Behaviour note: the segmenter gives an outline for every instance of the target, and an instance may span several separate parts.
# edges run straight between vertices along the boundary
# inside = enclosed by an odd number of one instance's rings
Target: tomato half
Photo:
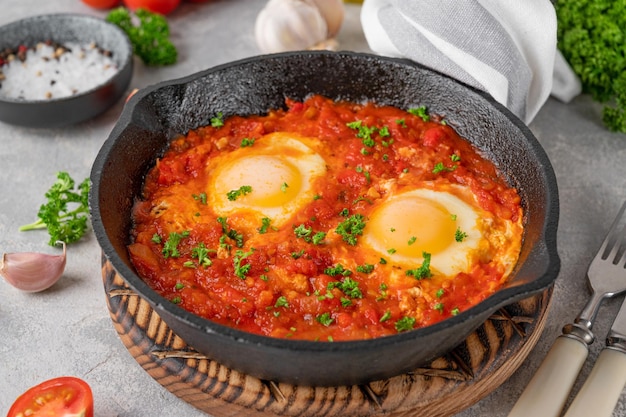
[[[27,416],[36,417],[52,416],[59,417],[93,417],[93,395],[91,389],[87,383],[79,378],[66,376],[48,380],[31,388],[17,398],[8,412],[7,417]]]
[[[109,9],[114,7],[120,4],[121,0],[82,0],[82,2],[92,7],[100,9]]]
[[[123,0],[124,4],[131,10],[134,10],[138,8],[142,8],[148,10],[152,12],[161,14],[166,15],[173,11],[179,4],[181,0]]]

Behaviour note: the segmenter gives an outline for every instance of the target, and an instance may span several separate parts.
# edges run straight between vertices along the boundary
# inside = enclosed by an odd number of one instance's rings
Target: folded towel
[[[365,0],[361,12],[361,21],[367,42],[374,52],[382,55],[408,58],[488,93],[524,121],[529,124],[552,92],[554,96],[564,101],[568,101],[580,92],[580,82],[556,48],[556,15],[552,2],[544,0]]]

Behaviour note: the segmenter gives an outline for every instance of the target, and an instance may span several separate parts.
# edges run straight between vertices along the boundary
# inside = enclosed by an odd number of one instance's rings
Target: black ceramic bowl
[[[120,99],[126,91],[132,77],[133,68],[132,47],[125,33],[116,26],[102,19],[85,15],[69,14],[52,14],[26,18],[0,27],[0,51],[7,49],[14,50],[21,45],[33,47],[38,43],[50,40],[59,44],[71,43],[88,44],[94,41],[97,46],[112,53],[111,57],[118,69],[114,75],[104,82],[73,95],[63,98],[28,100],[13,98],[0,94],[0,120],[12,124],[30,127],[56,127],[75,124],[90,119],[105,111]]]
[[[365,54],[315,51],[261,56],[219,66],[182,79],[162,83],[140,91],[130,100],[95,161],[91,175],[93,186],[90,198],[93,227],[104,254],[103,263],[110,263],[131,288],[147,301],[175,333],[200,352],[230,368],[256,377],[295,384],[323,386],[364,383],[411,371],[455,347],[499,308],[547,289],[557,277],[560,265],[556,249],[558,210],[557,184],[548,158],[527,127],[502,106],[485,94],[409,61],[384,58]],[[312,93],[355,101],[369,100],[402,108],[426,104],[430,112],[441,115],[497,165],[510,183],[519,190],[523,202],[525,231],[520,259],[508,283],[499,291],[478,305],[452,318],[428,327],[372,340],[329,343],[277,339],[251,334],[217,324],[189,313],[160,296],[139,278],[129,260],[127,249],[133,200],[140,194],[144,176],[174,136],[210,123],[209,118],[218,112],[229,115],[263,114],[269,109],[283,107],[285,97],[302,100]]]

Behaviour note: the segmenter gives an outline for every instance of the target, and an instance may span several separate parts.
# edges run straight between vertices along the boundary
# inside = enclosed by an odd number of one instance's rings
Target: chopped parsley
[[[454,171],[457,167],[457,165],[453,165],[452,167],[447,167],[442,163],[444,162],[438,162],[434,167],[432,171],[433,174],[437,174],[443,172],[450,172]]]
[[[326,236],[326,233],[321,231],[315,233],[312,238],[312,243],[315,245],[317,245],[322,244]]]
[[[451,315],[454,316],[458,315],[460,311],[458,307],[456,307],[451,310]]]
[[[409,246],[414,244],[416,242],[417,238],[414,236],[412,236],[408,241],[407,243]]]
[[[460,230],[460,228],[457,228],[455,232],[455,238],[456,242],[461,242],[467,238],[468,236],[468,234]]]
[[[252,191],[252,187],[248,185],[243,185],[238,189],[227,192],[227,197],[229,201],[234,201],[241,196],[247,195],[248,194]]]
[[[343,265],[339,264],[338,264],[333,267],[331,267],[325,268],[324,273],[330,276],[336,276],[340,275],[346,277],[352,274],[352,272],[344,267]]]
[[[356,245],[357,241],[357,236],[362,235],[364,227],[365,227],[364,216],[360,214],[354,214],[349,217],[344,221],[340,223],[335,230],[337,234],[339,234],[345,242],[352,246]]]
[[[223,234],[220,238],[220,246],[230,250],[230,245],[226,244],[226,239],[229,238],[235,242],[235,246],[240,248],[243,247],[243,235],[239,233],[234,229],[228,227],[227,223],[227,219],[224,217],[218,217],[217,222],[221,224],[222,228]]]
[[[326,236],[326,232],[319,232],[313,233],[312,227],[307,228],[304,224],[300,224],[300,225],[294,228],[294,232],[297,238],[300,238],[307,242],[313,243],[313,244],[317,245],[321,244],[324,240]]]
[[[193,199],[199,202],[204,205],[208,204],[207,203],[207,197],[206,193],[201,193],[199,194],[192,194]]]
[[[409,113],[419,117],[425,122],[426,122],[430,121],[430,117],[428,114],[427,107],[425,106],[419,106],[421,107],[411,108],[407,110]]]
[[[189,231],[184,231],[180,233],[174,232],[170,232],[168,239],[165,243],[163,247],[162,252],[165,258],[171,257],[176,258],[180,257],[180,253],[178,247],[179,243],[185,238],[189,236]]]
[[[410,330],[414,328],[416,320],[413,317],[405,316],[395,322],[395,327],[398,332],[401,332]]]
[[[261,227],[257,229],[260,234],[265,234],[270,226],[271,220],[270,218],[265,217],[261,219],[262,223]]]
[[[285,296],[279,296],[276,301],[274,307],[276,308],[283,307],[288,308],[289,306],[289,304]]]
[[[443,162],[438,162],[440,163],[435,164],[434,169],[433,167],[432,173],[437,174],[445,171],[450,172],[454,171],[458,167],[456,164],[450,167],[446,167]],[[462,159],[457,155],[456,154],[452,154],[449,159],[453,162],[458,162]]]
[[[334,322],[334,320],[328,312],[323,313],[323,314],[316,316],[316,321],[323,325],[327,327]]]
[[[369,127],[363,124],[361,120],[356,121],[345,124],[350,128],[358,131],[357,132],[356,136],[362,139],[362,143],[367,147],[371,147],[375,146],[375,141],[371,136],[379,130],[375,127]]]
[[[372,264],[362,264],[364,265],[359,265],[356,267],[356,271],[359,272],[368,274],[372,272],[374,269],[374,265]]]
[[[214,118],[213,116],[210,120],[210,123],[212,127],[218,128],[224,126],[224,121],[223,114],[222,112],[218,112]]]
[[[332,290],[333,288],[337,288],[341,290],[345,295],[353,299],[356,298],[363,298],[362,291],[359,289],[358,282],[346,276],[342,281],[337,281],[328,283],[327,290]]]
[[[297,252],[293,252],[291,253],[291,257],[294,259],[298,259],[305,255],[305,251],[306,250],[302,249],[301,250]]]
[[[286,182],[283,182],[281,185],[280,190],[284,193],[286,193],[289,186]]]
[[[246,252],[239,250],[236,251],[235,256],[233,256],[233,261],[234,271],[235,275],[241,279],[245,279],[251,268],[251,264],[246,264],[242,265],[242,261],[252,254],[254,251],[254,247],[250,251]]]
[[[441,313],[443,313],[444,309],[444,304],[440,302],[436,304],[435,303],[434,309],[440,312]]]
[[[250,147],[254,145],[255,141],[255,139],[253,138],[243,138],[241,142],[240,147]]]
[[[309,238],[312,233],[312,228],[307,228],[304,224],[300,224],[300,225],[294,228],[294,232],[297,238],[301,238],[304,239]]]
[[[406,271],[406,276],[412,276],[418,280],[432,276],[430,269],[431,254],[423,251],[422,255],[424,259],[423,263],[420,267]]]
[[[160,244],[162,242],[162,238],[156,233],[152,236],[151,240],[153,243]]]
[[[390,319],[391,318],[391,314],[390,310],[387,310],[379,320],[381,323],[386,321]]]
[[[212,262],[208,255],[212,250],[206,248],[205,244],[201,242],[195,247],[192,250],[191,256],[198,259],[198,265],[201,266],[207,267],[212,265]]]

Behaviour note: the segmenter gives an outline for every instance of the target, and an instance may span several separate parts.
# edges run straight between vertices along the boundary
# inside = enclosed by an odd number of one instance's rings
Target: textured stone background
[[[38,294],[23,294],[0,280],[0,414],[4,415],[15,398],[26,389],[46,379],[66,374],[77,375],[88,381],[94,390],[97,417],[205,416],[175,397],[148,376],[123,347],[111,323],[106,306],[100,271],[100,250],[91,233],[86,239],[70,247],[66,274],[60,282],[48,291]],[[601,124],[601,108],[587,96],[580,96],[568,105],[550,99],[530,126],[550,157],[558,179],[561,209],[558,238],[562,267],[556,286],[546,328],[538,344],[521,368],[504,384],[483,400],[460,413],[460,417],[505,416],[531,377],[564,324],[572,320],[583,307],[588,296],[585,274],[588,265],[626,194],[626,135],[609,133]],[[16,127],[0,123],[0,252],[36,251],[49,252],[46,232],[19,233],[18,226],[35,220],[38,208],[57,171],[64,170],[80,181],[88,175],[93,161],[121,111],[121,102],[103,115],[80,125],[61,129],[43,130]],[[149,69],[137,63],[131,88],[140,88],[166,79],[177,78],[225,62],[257,54],[253,33],[254,19],[264,0],[224,0],[202,5],[185,4],[170,16],[173,38],[180,51],[180,63],[167,68]],[[36,14],[70,12],[104,16],[104,12],[90,9],[78,0],[2,0],[1,24]],[[357,6],[349,6],[347,20],[338,39],[343,49],[368,51],[360,27]],[[595,328],[599,340],[594,344],[581,376],[588,375],[621,300],[609,300],[601,309]],[[626,399],[623,395],[614,417],[626,415]]]

